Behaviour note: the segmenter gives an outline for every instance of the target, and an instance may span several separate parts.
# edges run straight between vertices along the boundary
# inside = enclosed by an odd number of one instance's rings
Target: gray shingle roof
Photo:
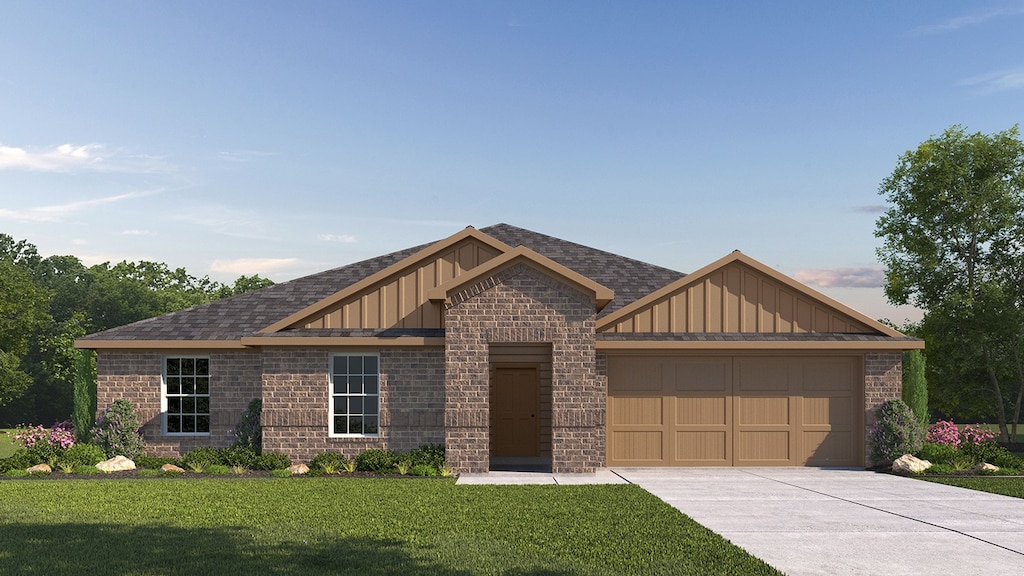
[[[190,340],[231,341],[256,334],[260,330],[361,280],[429,246],[425,244],[275,285],[252,292],[85,336],[81,341]],[[523,245],[613,290],[616,298],[600,313],[605,315],[685,275],[679,272],[506,224],[496,224],[480,231],[512,246]],[[314,335],[303,330],[304,335]]]

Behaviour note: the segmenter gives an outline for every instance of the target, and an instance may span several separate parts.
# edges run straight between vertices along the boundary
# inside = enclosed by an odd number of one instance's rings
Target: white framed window
[[[208,435],[210,431],[210,360],[205,357],[164,357],[162,402],[163,424],[163,433],[170,435]]]
[[[330,435],[335,436],[377,436],[379,432],[379,356],[375,354],[346,354],[332,356],[331,361],[329,418],[330,422]]]

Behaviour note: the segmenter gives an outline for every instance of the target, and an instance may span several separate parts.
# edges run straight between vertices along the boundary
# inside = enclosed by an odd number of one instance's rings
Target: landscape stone
[[[167,463],[160,467],[161,472],[184,473],[185,471],[184,469],[178,466],[168,463]]]
[[[293,475],[300,475],[305,474],[309,472],[308,466],[302,463],[300,463],[291,465],[288,469]]]
[[[103,472],[115,472],[120,471],[133,470],[136,468],[135,464],[132,460],[120,455],[119,455],[112,458],[96,464],[96,467]]]
[[[983,462],[975,466],[975,470],[979,472],[997,472],[1001,469],[999,467],[988,463]]]
[[[892,471],[898,473],[922,473],[933,465],[928,461],[917,458],[909,454],[905,454],[892,463]]]
[[[53,471],[50,466],[44,463],[42,463],[31,467],[26,470],[29,474],[36,473],[42,473],[49,474]]]

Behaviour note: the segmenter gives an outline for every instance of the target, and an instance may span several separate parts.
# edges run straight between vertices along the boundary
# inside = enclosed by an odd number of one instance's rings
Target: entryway
[[[550,450],[542,451],[542,415],[541,366],[494,366],[491,373],[490,398],[490,470],[519,471],[551,471]]]

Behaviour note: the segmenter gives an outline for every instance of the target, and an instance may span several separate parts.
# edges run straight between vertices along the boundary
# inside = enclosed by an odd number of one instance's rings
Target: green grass
[[[780,574],[636,486],[456,486],[452,480],[329,478],[264,479],[157,479],[0,480],[0,572],[33,575],[68,573],[134,575],[169,574],[360,574],[543,575],[608,574]]]
[[[16,451],[16,447],[10,435],[14,430],[9,429],[0,429],[0,459],[6,458],[12,455]]]
[[[1024,498],[1024,478],[992,477],[933,478],[923,477],[922,479],[933,482],[997,494],[1001,494],[1018,498]]]

